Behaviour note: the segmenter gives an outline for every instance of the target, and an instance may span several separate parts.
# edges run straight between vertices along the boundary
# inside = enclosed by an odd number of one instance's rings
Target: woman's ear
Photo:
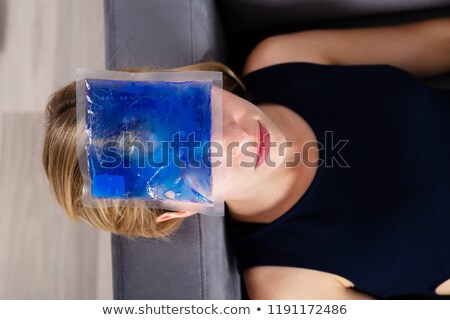
[[[159,222],[171,219],[178,218],[184,218],[192,215],[196,213],[194,212],[167,212],[162,214],[155,219],[155,222]]]

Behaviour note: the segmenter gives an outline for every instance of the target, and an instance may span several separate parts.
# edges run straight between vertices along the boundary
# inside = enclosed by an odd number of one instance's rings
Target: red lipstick
[[[260,164],[264,162],[266,158],[270,151],[270,134],[268,130],[258,121],[259,130],[258,133],[258,151],[257,156],[258,154],[257,162],[255,166],[256,169]]]

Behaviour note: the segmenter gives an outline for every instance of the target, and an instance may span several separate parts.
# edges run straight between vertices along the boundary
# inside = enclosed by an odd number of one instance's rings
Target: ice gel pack
[[[222,107],[222,73],[213,71],[153,72],[128,72],[82,69],[77,69],[77,150],[80,168],[83,178],[83,204],[90,207],[131,206],[158,208],[175,211],[185,211],[216,215],[224,215],[224,208],[220,166],[211,166],[211,141],[221,141]]]

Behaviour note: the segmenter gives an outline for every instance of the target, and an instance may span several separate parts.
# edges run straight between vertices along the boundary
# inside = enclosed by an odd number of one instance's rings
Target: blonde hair
[[[180,227],[183,219],[179,218],[163,221],[156,223],[155,218],[166,211],[161,209],[147,208],[134,208],[117,206],[106,208],[93,208],[82,206],[82,194],[83,182],[81,173],[79,168],[76,150],[76,83],[72,82],[58,90],[51,97],[46,108],[46,130],[43,148],[43,164],[52,192],[61,206],[72,220],[77,221],[83,220],[92,226],[110,232],[131,237],[139,236],[155,238],[165,238]],[[120,71],[136,72],[157,71],[187,71],[198,70],[223,72],[223,89],[241,95],[245,95],[245,87],[235,73],[222,63],[211,61],[170,69],[143,68],[137,69],[133,68],[121,69]]]

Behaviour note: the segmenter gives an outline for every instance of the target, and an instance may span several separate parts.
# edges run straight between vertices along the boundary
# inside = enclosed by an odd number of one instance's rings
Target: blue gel
[[[99,197],[107,197],[112,195],[121,196],[124,192],[124,180],[122,176],[98,175],[93,181],[92,188],[93,192]]]
[[[172,200],[206,204],[211,204],[212,186],[212,179],[209,155],[209,143],[211,139],[211,94],[212,82],[200,81],[171,82],[157,81],[129,81],[86,79],[86,125],[88,137],[86,148],[90,176],[92,181],[90,193],[93,198],[135,199],[150,200]]]

